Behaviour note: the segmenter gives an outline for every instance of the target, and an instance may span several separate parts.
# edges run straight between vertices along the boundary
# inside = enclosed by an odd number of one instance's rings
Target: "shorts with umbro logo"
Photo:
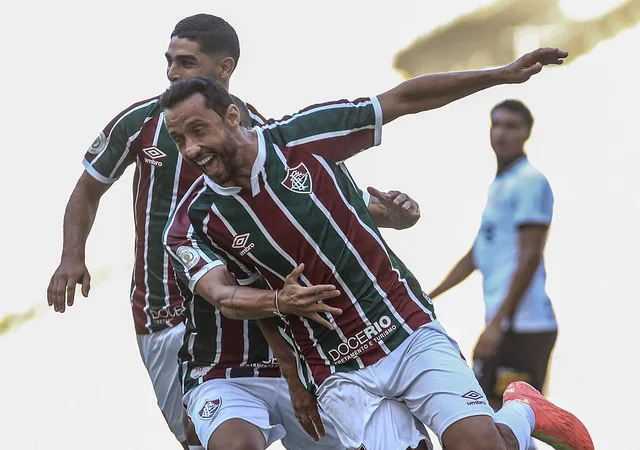
[[[461,355],[458,345],[446,333],[438,321],[434,321],[417,330],[392,352],[372,365],[350,372],[337,372],[329,376],[320,386],[318,392],[319,403],[324,412],[332,418],[342,444],[349,448],[364,446],[367,450],[384,450],[398,448],[415,447],[418,442],[408,441],[413,417],[425,424],[441,439],[444,432],[450,425],[464,418],[481,415],[493,416],[493,412],[473,372]]]

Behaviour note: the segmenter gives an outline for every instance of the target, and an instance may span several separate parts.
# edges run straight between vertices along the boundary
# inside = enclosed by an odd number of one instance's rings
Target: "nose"
[[[167,77],[171,83],[175,82],[180,80],[180,75],[178,70],[175,64],[169,64],[168,68],[167,69]]]
[[[198,158],[201,150],[200,146],[193,141],[192,140],[188,140],[185,144],[185,148],[184,152],[186,157],[191,160],[194,160]]]

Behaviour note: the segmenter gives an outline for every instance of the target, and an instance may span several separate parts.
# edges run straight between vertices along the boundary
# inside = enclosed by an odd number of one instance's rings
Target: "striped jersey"
[[[298,369],[312,391],[332,372],[354,370],[372,364],[396,348],[415,330],[435,318],[432,304],[413,275],[387,246],[369,214],[360,192],[339,162],[381,142],[382,111],[376,97],[349,102],[344,100],[310,107],[292,116],[254,128],[258,136],[258,152],[252,170],[250,191],[234,187],[221,187],[204,175],[198,179],[177,208],[164,236],[166,250],[172,257],[175,269],[193,291],[198,280],[213,267],[224,263],[240,284],[248,284],[261,277],[273,289],[282,288],[285,277],[300,263],[306,264],[300,281],[301,285],[335,284],[342,295],[326,302],[343,310],[343,314],[335,318],[335,330],[329,330],[308,319],[288,315],[285,330],[300,358]],[[193,337],[194,346],[198,344],[199,334]],[[212,361],[216,356],[211,352],[207,358]]]
[[[183,299],[172,268],[162,245],[162,233],[173,210],[192,184],[201,174],[200,170],[184,162],[165,127],[158,96],[132,104],[110,121],[87,151],[83,163],[87,172],[101,183],[110,184],[118,180],[128,166],[135,163],[135,173],[133,183],[133,198],[135,233],[135,261],[132,277],[130,298],[136,334],[147,334],[162,330],[182,322]],[[254,109],[253,116],[260,117]]]

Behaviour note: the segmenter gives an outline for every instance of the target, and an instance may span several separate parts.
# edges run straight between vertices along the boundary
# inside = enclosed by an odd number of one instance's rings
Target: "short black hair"
[[[163,110],[174,106],[194,94],[199,93],[205,97],[205,106],[214,111],[223,119],[226,115],[226,111],[233,101],[227,90],[215,79],[204,77],[193,77],[180,80],[173,83],[162,95],[160,99],[160,106]]]
[[[240,54],[239,40],[235,29],[223,19],[213,15],[201,13],[184,18],[177,23],[171,35],[171,38],[175,37],[187,39],[196,42],[202,52],[209,55],[223,58],[228,57],[232,57],[237,67]]]
[[[522,101],[514,99],[507,99],[495,105],[491,110],[490,115],[492,116],[495,111],[499,109],[506,109],[516,113],[520,115],[528,126],[530,131],[533,126],[534,122],[533,115],[526,105]]]

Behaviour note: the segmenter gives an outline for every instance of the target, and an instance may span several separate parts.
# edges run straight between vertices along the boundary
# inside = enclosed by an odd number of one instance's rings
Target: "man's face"
[[[205,106],[205,97],[198,93],[187,98],[173,107],[165,109],[165,123],[183,158],[188,162],[197,166],[216,183],[223,186],[235,175],[237,168],[237,144],[224,119],[215,112]]]
[[[218,59],[204,53],[200,51],[199,45],[195,42],[184,38],[173,37],[170,42],[168,49],[165,55],[167,62],[167,77],[171,83],[183,79],[196,76],[208,77],[218,79],[220,71],[219,63]]]
[[[524,144],[529,137],[530,129],[527,123],[521,114],[505,108],[498,108],[493,113],[491,119],[490,138],[492,147],[499,161],[500,160],[509,160],[524,152]]]

